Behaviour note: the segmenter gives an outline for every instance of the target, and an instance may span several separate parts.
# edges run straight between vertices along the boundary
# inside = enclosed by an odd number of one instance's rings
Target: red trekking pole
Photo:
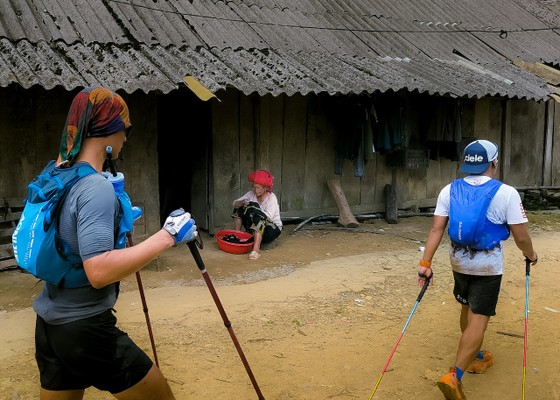
[[[249,377],[259,400],[265,400],[265,399],[258,385],[239,343],[233,330],[231,322],[229,320],[207,272],[206,268],[198,250],[197,245],[199,245],[202,249],[202,244],[194,240],[187,243],[187,244],[198,267],[202,273],[204,279],[212,296],[222,318],[225,326],[227,329]]]
[[[150,341],[156,366],[159,368],[159,364],[157,354],[156,347],[153,335],[152,328],[150,320],[149,313],[142,282],[141,276],[139,270],[135,274],[140,295],[144,314],[147,326]],[[127,238],[129,247],[133,247],[133,242],[131,234],[127,232]]]

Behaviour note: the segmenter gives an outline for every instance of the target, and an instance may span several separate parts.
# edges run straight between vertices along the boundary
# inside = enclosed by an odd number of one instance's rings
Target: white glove
[[[196,225],[190,214],[181,208],[170,213],[163,226],[163,227],[173,238],[176,245],[183,242],[187,242],[195,239],[198,234]]]

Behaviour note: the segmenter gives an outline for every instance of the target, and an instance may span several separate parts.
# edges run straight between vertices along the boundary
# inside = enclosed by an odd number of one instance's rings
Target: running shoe
[[[462,382],[459,380],[457,378],[456,372],[453,366],[448,373],[441,377],[437,383],[438,388],[441,390],[447,400],[467,400],[462,390]]]
[[[471,373],[482,374],[486,372],[486,370],[494,364],[494,358],[492,354],[488,351],[483,350],[483,359],[479,359],[478,357],[474,359],[466,370],[467,372]]]

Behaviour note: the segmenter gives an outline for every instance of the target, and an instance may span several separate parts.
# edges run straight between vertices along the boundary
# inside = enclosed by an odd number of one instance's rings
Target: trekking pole
[[[235,346],[249,377],[258,397],[259,400],[263,400],[265,399],[258,385],[239,343],[233,330],[232,325],[228,318],[226,313],[216,292],[197,247],[198,243],[197,241],[189,241],[187,244],[197,265],[197,266],[202,273],[204,279],[217,307],[225,325]]]
[[[149,313],[142,282],[141,276],[138,270],[135,275],[136,275],[136,279],[141,299],[144,314],[147,326],[150,341],[156,366],[159,368],[159,363],[157,355],[156,347],[153,335],[152,328],[150,320]],[[135,244],[133,244],[132,236],[129,231],[127,234],[127,239],[129,247],[131,247]]]
[[[154,357],[154,362],[159,369],[159,363],[154,339],[150,320],[149,313],[142,282],[141,276],[138,270],[135,275],[140,295],[148,331],[151,345]],[[112,157],[112,149],[111,145],[106,147],[106,152],[108,163],[109,168],[113,176],[116,177],[117,175],[116,169]],[[127,232],[126,237],[127,237],[128,247],[134,247],[132,236],[130,232]]]
[[[416,310],[428,286],[430,281],[433,276],[433,272],[429,277],[419,273],[419,276],[425,278],[425,282],[417,298],[413,308],[395,344],[385,365],[382,370],[374,388],[368,400],[372,399],[381,381],[400,342],[410,322],[412,317]]]
[[[526,264],[525,287],[526,295],[525,308],[524,331],[523,354],[523,365],[522,388],[522,400],[525,400],[526,374],[527,349],[528,339],[528,323],[529,301],[529,289],[530,273],[531,261],[527,256],[525,259]]]

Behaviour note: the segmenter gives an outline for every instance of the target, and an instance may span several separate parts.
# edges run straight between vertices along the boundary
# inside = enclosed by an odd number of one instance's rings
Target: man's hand
[[[183,242],[187,242],[195,239],[198,234],[196,225],[190,214],[181,208],[170,213],[163,226],[163,227],[173,238],[176,245]]]
[[[430,278],[430,283],[428,284],[432,285],[433,283],[432,275],[433,273],[431,269],[431,268],[424,267],[420,267],[418,271],[417,282],[419,287],[423,287],[425,283],[426,279]]]
[[[531,265],[534,266],[538,261],[538,257],[536,252],[534,250],[533,253],[531,257],[527,256],[525,253],[523,254],[530,262],[531,260]]]

